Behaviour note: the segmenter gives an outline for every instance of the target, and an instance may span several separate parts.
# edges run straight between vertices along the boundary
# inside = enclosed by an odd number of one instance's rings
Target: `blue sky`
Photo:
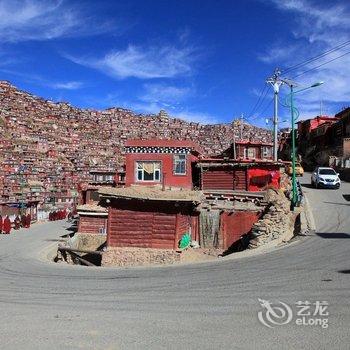
[[[101,109],[114,106],[128,108],[137,112],[155,113],[164,108],[172,116],[207,123],[230,122],[242,113],[254,124],[265,125],[265,119],[272,116],[272,87],[268,88],[261,104],[253,110],[267,78],[271,75],[275,67],[287,68],[350,39],[350,7],[347,1],[277,0],[197,0],[62,1],[13,1],[0,1],[0,79],[9,80],[20,88],[55,101],[66,101],[76,106]],[[349,104],[350,84],[348,84],[350,71],[350,54],[295,79],[305,85],[322,80],[326,82],[323,86],[300,95],[297,100],[302,118],[319,114],[321,100],[324,114],[333,114]],[[304,71],[349,51],[350,45],[317,61],[290,72],[288,77],[292,78]],[[281,106],[282,120],[288,117],[288,111]],[[281,90],[281,99],[288,91],[284,86]]]

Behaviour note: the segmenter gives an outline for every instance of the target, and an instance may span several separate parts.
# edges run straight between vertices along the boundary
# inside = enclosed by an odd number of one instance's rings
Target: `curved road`
[[[42,252],[49,244],[56,244],[57,237],[66,232],[63,224],[59,222],[34,225],[30,230],[21,230],[9,236],[0,235],[0,299],[1,321],[0,333],[1,349],[223,349],[349,349],[350,337],[349,327],[350,321],[350,203],[342,195],[350,193],[350,184],[345,182],[340,190],[317,190],[305,187],[316,221],[317,233],[297,240],[282,248],[275,249],[266,254],[240,259],[224,259],[216,263],[156,268],[120,269],[104,269],[49,263],[42,257]],[[296,301],[328,301],[329,327],[324,329],[319,326],[295,324]],[[257,315],[262,309],[257,298],[275,301],[281,301],[289,305],[294,312],[293,319],[287,324],[269,328],[260,323]],[[309,175],[305,175],[304,181],[309,181]]]

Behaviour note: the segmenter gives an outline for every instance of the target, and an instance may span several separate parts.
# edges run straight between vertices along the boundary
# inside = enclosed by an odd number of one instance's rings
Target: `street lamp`
[[[296,175],[296,171],[295,167],[296,163],[295,135],[295,120],[297,120],[299,113],[298,109],[294,105],[294,95],[301,92],[312,88],[317,87],[323,84],[323,81],[315,83],[309,86],[295,91],[294,87],[298,85],[296,83],[286,79],[282,81],[290,87],[290,93],[291,94],[287,95],[286,101],[288,102],[288,97],[290,97],[290,104],[286,105],[290,107],[291,114],[292,138],[292,150],[291,154],[292,166],[292,207],[294,208],[297,202],[297,196]]]

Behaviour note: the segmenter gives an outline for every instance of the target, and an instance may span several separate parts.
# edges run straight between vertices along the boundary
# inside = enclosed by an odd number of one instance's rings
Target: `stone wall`
[[[290,202],[285,195],[283,191],[279,190],[269,189],[266,194],[265,199],[268,204],[266,212],[259,221],[254,224],[250,233],[249,234],[250,240],[248,248],[253,249],[279,238],[284,235],[291,237],[293,236],[295,215],[290,209]]]
[[[173,250],[158,249],[142,248],[109,248],[104,252],[103,252],[101,265],[104,266],[140,266],[157,265],[172,264],[180,262],[180,256],[181,254]]]

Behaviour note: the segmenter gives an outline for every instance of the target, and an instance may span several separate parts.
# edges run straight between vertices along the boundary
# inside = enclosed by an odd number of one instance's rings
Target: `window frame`
[[[256,148],[254,147],[246,146],[244,149],[244,159],[255,159],[256,157]]]
[[[173,175],[178,176],[186,176],[187,174],[187,155],[182,153],[177,153],[173,154]],[[181,161],[184,163],[184,172],[179,173],[177,172],[176,171],[176,164],[180,161],[175,159],[177,158],[176,157],[182,156],[185,158]]]
[[[162,180],[162,161],[158,160],[136,160],[135,163],[135,182],[144,183],[142,182],[150,183],[157,182],[155,183],[160,183]],[[144,169],[140,169],[140,170],[138,169],[138,164],[141,163],[158,163],[159,165],[159,169],[156,169],[153,174],[153,180],[144,180]],[[158,176],[159,178],[157,181],[155,178],[156,170],[159,174]],[[140,180],[138,174],[139,176],[139,172],[141,170],[141,172],[142,170],[142,179]]]
[[[271,148],[268,146],[262,146],[262,158],[267,158],[271,157]]]

